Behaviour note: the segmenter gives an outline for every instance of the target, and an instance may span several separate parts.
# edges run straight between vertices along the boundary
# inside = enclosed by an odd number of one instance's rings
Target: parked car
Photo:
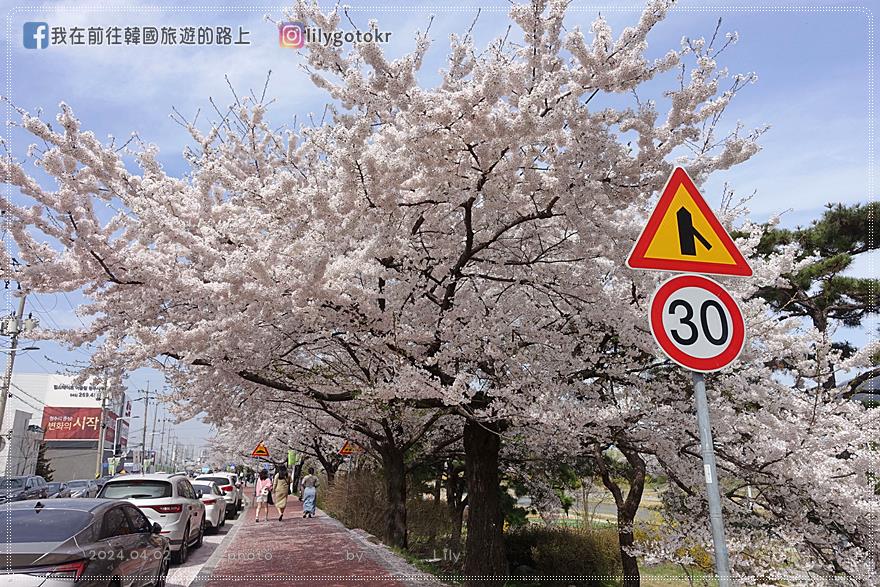
[[[2,583],[24,587],[53,587],[70,586],[75,582],[77,587],[104,587],[120,585],[130,585],[139,587],[164,585],[170,557],[169,541],[160,535],[161,527],[150,522],[137,508],[125,502],[91,499],[68,499],[60,499],[19,502],[4,507],[3,520],[6,530]]]
[[[114,476],[110,475],[105,475],[95,480],[99,490],[103,487],[107,480],[111,479]]]
[[[205,506],[197,496],[187,477],[159,473],[133,476],[129,475],[115,477],[107,481],[99,494],[99,498],[126,500],[139,508],[152,522],[156,522],[162,526],[161,535],[168,537],[175,562],[182,563],[187,559],[190,547],[198,548],[202,545],[205,528]]]
[[[71,497],[71,491],[68,485],[62,482],[50,482],[47,484],[48,498],[67,498]]]
[[[213,482],[201,481],[194,481],[192,484],[206,509],[206,527],[216,533],[226,523],[226,501],[223,493],[219,486]]]
[[[29,476],[0,477],[0,503],[43,498],[48,498],[49,493],[47,482],[40,476],[33,475]]]
[[[239,483],[236,475],[229,473],[218,472],[210,474],[198,476],[194,482],[214,482],[219,486],[224,495],[226,502],[227,515],[234,515],[242,509],[243,497],[243,492]]]
[[[67,484],[71,492],[71,497],[78,498],[96,498],[99,490],[97,483],[93,480],[89,479],[69,480]]]

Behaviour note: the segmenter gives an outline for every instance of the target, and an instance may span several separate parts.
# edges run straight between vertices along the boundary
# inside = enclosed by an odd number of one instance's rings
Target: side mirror
[[[160,524],[154,522],[152,525],[151,530],[152,534],[157,534],[157,535],[161,533],[162,528]]]
[[[196,490],[196,498],[201,498],[203,495],[203,491],[199,489],[200,490]]]

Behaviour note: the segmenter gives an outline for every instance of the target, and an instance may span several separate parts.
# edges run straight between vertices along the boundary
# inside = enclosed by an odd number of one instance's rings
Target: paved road
[[[225,526],[221,528],[217,534],[206,534],[202,546],[197,549],[190,549],[187,561],[181,565],[172,563],[167,580],[167,587],[189,587],[208,560],[221,546],[225,546],[224,542],[229,540],[232,532],[242,521],[245,516],[246,510],[244,510],[234,519],[227,518]]]

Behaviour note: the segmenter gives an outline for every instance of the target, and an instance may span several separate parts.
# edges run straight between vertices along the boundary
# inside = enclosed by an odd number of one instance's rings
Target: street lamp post
[[[113,456],[116,457],[118,439],[119,437],[119,421],[128,421],[132,419],[137,419],[141,416],[130,416],[128,417],[117,417],[115,420],[114,441],[113,444]]]

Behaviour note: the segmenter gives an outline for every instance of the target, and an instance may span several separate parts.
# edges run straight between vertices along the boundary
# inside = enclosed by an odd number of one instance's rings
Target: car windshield
[[[79,510],[45,508],[10,509],[2,515],[4,526],[9,530],[4,533],[6,542],[19,543],[37,542],[44,543],[62,542],[77,534],[91,523],[93,517],[91,513]]]
[[[98,497],[113,499],[156,499],[172,497],[172,485],[168,482],[157,480],[128,480],[119,482],[109,482],[105,484]]]
[[[213,489],[211,485],[203,484],[193,484],[193,488],[197,491],[202,491],[203,495],[213,494]]]
[[[68,484],[71,488],[76,488],[87,487],[88,485],[88,481],[84,480],[72,480],[74,481],[69,481]]]
[[[232,484],[229,479],[221,477],[204,477],[198,480],[209,481],[217,483],[220,487]]]
[[[61,488],[62,484],[57,482],[51,482],[47,484],[48,491],[53,492],[57,492],[61,491]]]
[[[0,489],[8,490],[13,489],[21,489],[24,485],[24,478],[17,478],[5,477],[0,479]]]

